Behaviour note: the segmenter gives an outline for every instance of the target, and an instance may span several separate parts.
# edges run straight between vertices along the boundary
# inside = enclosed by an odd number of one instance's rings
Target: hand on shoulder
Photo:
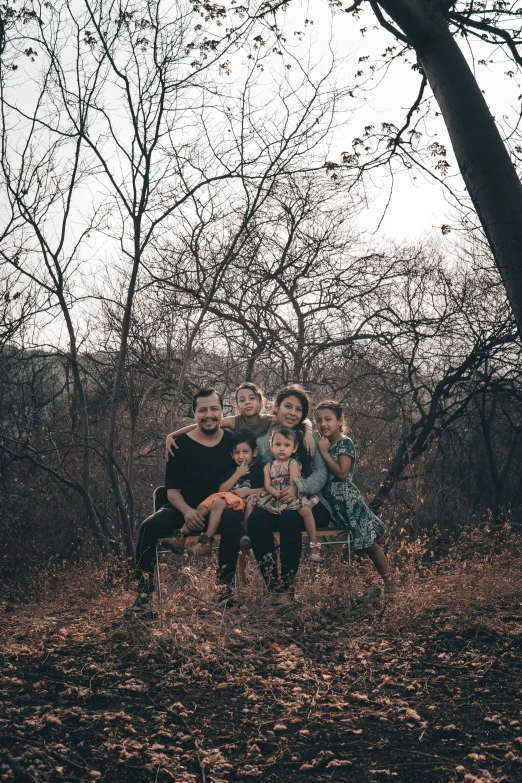
[[[165,461],[168,462],[170,456],[175,456],[175,451],[178,447],[176,440],[173,433],[171,433],[166,437],[165,454]]]

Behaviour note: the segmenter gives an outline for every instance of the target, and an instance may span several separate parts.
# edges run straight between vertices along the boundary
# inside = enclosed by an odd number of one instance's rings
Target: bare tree
[[[48,294],[57,304],[67,329],[68,349],[82,433],[83,465],[81,488],[93,528],[106,541],[111,539],[108,511],[109,484],[116,504],[121,533],[128,556],[132,555],[132,459],[118,463],[117,435],[119,410],[125,389],[125,377],[134,302],[138,286],[150,283],[139,278],[158,251],[188,226],[213,223],[213,211],[233,210],[236,222],[224,253],[211,273],[215,282],[208,287],[176,381],[179,399],[192,346],[223,273],[251,235],[250,222],[283,172],[317,164],[309,157],[330,129],[336,97],[325,90],[326,73],[315,81],[306,73],[294,80],[282,73],[278,89],[279,115],[271,117],[256,101],[256,79],[265,58],[254,39],[247,55],[238,48],[244,33],[271,10],[264,2],[251,11],[178,2],[85,2],[74,4],[65,1],[53,7],[32,4],[12,20],[13,25],[2,60],[2,90],[3,176],[12,215],[3,233],[10,239],[2,248],[3,258]],[[76,306],[75,297],[82,274],[99,275],[105,263],[114,266],[124,283],[118,304],[121,322],[110,381],[111,400],[104,446],[91,434],[79,327],[87,311]],[[95,506],[89,493],[92,451],[105,461],[105,479],[101,507]],[[249,64],[241,90],[234,81],[223,87],[232,65],[227,56]],[[36,85],[27,100],[17,91],[22,80]],[[99,293],[92,284],[86,292],[94,306]],[[98,388],[107,390],[107,378],[97,377]],[[233,20],[235,24],[220,32],[222,20]]]
[[[1,162],[8,219],[0,252],[3,260],[45,295],[60,312],[66,328],[76,404],[81,424],[82,460],[81,478],[73,479],[64,476],[63,480],[81,493],[91,527],[101,545],[107,548],[111,536],[105,521],[101,519],[90,495],[90,472],[89,415],[78,355],[77,335],[72,313],[72,282],[76,273],[78,252],[82,241],[101,221],[95,210],[80,232],[69,236],[74,198],[85,174],[80,135],[71,132],[70,123],[62,123],[63,114],[54,115],[55,131],[49,127],[49,116],[55,109],[53,98],[48,91],[53,72],[52,57],[42,65],[42,82],[35,87],[31,102],[23,109],[14,108],[17,85],[11,83],[9,78],[20,55],[34,61],[34,50],[30,47],[26,56],[18,40],[11,51],[7,52],[0,65],[0,96],[2,117],[1,134]],[[60,39],[54,30],[49,41],[50,51],[56,53],[60,46]],[[87,113],[83,104],[78,107],[77,121],[80,127],[87,121]],[[53,470],[43,464],[43,469]]]
[[[522,42],[518,8],[501,3],[477,4],[470,2],[432,2],[428,0],[357,0],[343,9],[355,15],[368,4],[380,25],[392,35],[399,46],[389,48],[388,59],[396,59],[413,49],[417,58],[420,75],[419,94],[410,109],[402,128],[389,128],[389,150],[411,147],[412,121],[422,101],[428,83],[440,108],[463,179],[488,241],[514,313],[520,335],[522,332],[522,259],[519,250],[522,238],[522,187],[509,153],[480,88],[457,42],[459,38],[473,48],[473,42],[477,40],[501,51],[516,72],[521,68],[522,58],[519,49]]]
[[[362,173],[379,166],[392,171],[394,159],[400,159],[407,170],[417,168],[443,181],[448,170],[445,146],[432,137],[423,145],[426,135],[422,126],[429,113],[430,88],[442,115],[461,174],[505,287],[519,330],[522,335],[522,261],[519,250],[522,237],[522,188],[514,163],[520,161],[519,121],[515,115],[507,138],[503,139],[497,123],[492,115],[480,86],[459,45],[459,40],[470,50],[475,61],[484,65],[496,56],[503,72],[509,62],[507,74],[513,77],[520,73],[522,37],[517,3],[476,3],[465,0],[357,0],[347,3],[329,0],[328,4],[334,14],[349,13],[359,22],[366,11],[370,17],[361,29],[362,36],[375,29],[374,20],[393,38],[381,56],[371,49],[375,36],[368,35],[368,52],[359,58],[350,94],[363,96],[363,85],[376,76],[380,79],[386,75],[391,64],[402,62],[419,73],[417,92],[400,123],[383,122],[380,128],[366,125],[363,134],[353,139],[353,149],[341,155],[342,165]],[[286,0],[280,3],[280,50],[291,58],[291,47],[284,34],[284,14],[289,4]],[[326,167],[337,175],[341,165],[327,160]],[[426,163],[430,158],[436,160],[436,173]]]
[[[376,323],[381,321],[377,299],[372,300],[372,291],[391,284],[397,276],[393,263],[380,256],[361,252],[361,241],[352,228],[358,203],[347,209],[346,194],[328,179],[323,172],[283,176],[249,226],[250,239],[222,277],[219,287],[207,308],[216,319],[214,333],[242,363],[247,377],[253,377],[254,367],[259,374],[265,364],[272,368],[275,385],[295,379],[313,385],[316,359],[333,347],[349,346],[375,335]],[[202,278],[188,275],[175,281],[179,290],[201,305],[205,304]]]
[[[486,360],[483,371],[484,384],[482,392],[475,400],[475,405],[483,438],[491,489],[491,510],[494,523],[500,523],[502,516],[501,511],[508,479],[517,451],[522,433],[522,421],[520,411],[520,377],[513,377],[510,384],[504,384],[497,390],[498,380],[496,376],[496,369],[490,370],[490,362]],[[502,441],[499,448],[499,440],[500,432]],[[504,426],[498,426],[501,419]]]
[[[398,424],[398,438],[383,480],[372,501],[372,508],[379,509],[397,483],[406,468],[414,463],[442,433],[465,415],[478,396],[498,390],[506,383],[511,384],[512,372],[520,365],[520,354],[515,327],[505,300],[499,290],[497,276],[489,270],[480,271],[463,266],[452,269],[435,252],[426,257],[425,252],[413,254],[414,263],[404,268],[404,277],[391,298],[387,300],[389,319],[395,323],[394,336],[383,344],[381,383],[376,372],[372,381],[377,385],[385,384],[386,394],[396,400],[394,416]],[[486,376],[483,371],[488,365],[492,371]]]

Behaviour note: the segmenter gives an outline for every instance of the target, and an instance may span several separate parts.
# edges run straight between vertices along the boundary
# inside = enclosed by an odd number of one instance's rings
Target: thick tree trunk
[[[486,235],[503,281],[517,322],[518,330],[522,336],[522,187],[503,141],[481,91],[437,4],[426,0],[379,0],[379,4],[400,28],[412,44],[442,113],[457,161],[469,194]]]

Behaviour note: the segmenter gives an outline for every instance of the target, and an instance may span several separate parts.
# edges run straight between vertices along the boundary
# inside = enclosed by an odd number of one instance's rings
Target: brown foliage
[[[372,576],[364,560],[350,568],[335,561],[320,569],[302,567],[294,608],[276,609],[268,604],[255,570],[237,607],[219,612],[208,602],[214,587],[213,566],[164,566],[166,593],[163,615],[148,623],[121,619],[132,597],[122,584],[108,594],[101,589],[103,573],[65,571],[54,585],[48,584],[42,601],[18,607],[5,600],[2,627],[1,720],[0,739],[3,755],[0,779],[89,781],[96,778],[114,781],[278,781],[381,780],[391,777],[401,781],[512,781],[520,774],[522,747],[519,697],[522,675],[520,665],[522,561],[512,545],[499,552],[464,560],[456,549],[441,568],[401,572],[402,590],[393,603],[378,599],[371,605],[351,604],[349,587],[356,596]]]

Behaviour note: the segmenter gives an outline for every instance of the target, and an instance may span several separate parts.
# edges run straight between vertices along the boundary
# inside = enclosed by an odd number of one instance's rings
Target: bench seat
[[[336,539],[331,541],[323,541],[321,546],[337,546],[340,557],[341,545],[348,545],[348,560],[351,561],[351,553],[349,531],[345,528],[330,527],[317,530],[317,538],[329,538]],[[161,608],[162,599],[161,578],[159,564],[159,556],[163,554],[168,554],[172,552],[169,548],[162,546],[162,542],[166,537],[158,539],[156,549],[156,571],[159,603]],[[249,552],[241,551],[238,558],[237,575],[237,583],[241,585],[245,583],[245,572],[249,557]],[[155,512],[168,502],[167,497],[167,492],[165,487],[157,487],[153,494],[153,508]],[[186,537],[186,543],[196,543],[200,535],[198,534]],[[220,535],[216,534],[214,538],[213,551],[217,550],[219,545]],[[277,550],[279,550],[279,532],[274,532]],[[307,532],[303,530],[302,533],[303,538],[308,538]],[[307,541],[303,541],[304,546]]]

